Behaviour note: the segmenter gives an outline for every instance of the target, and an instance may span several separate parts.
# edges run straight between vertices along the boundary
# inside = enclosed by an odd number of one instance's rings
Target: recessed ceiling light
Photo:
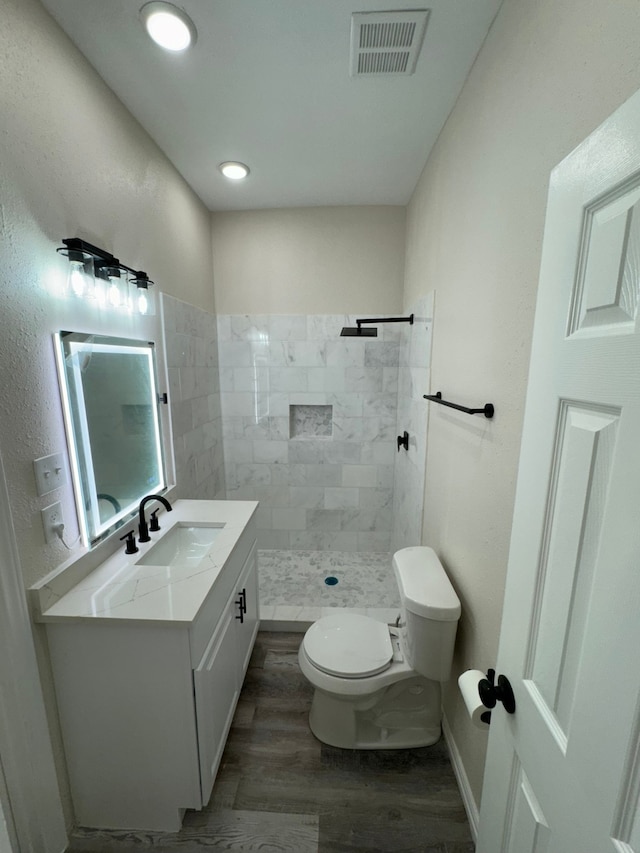
[[[232,180],[240,180],[246,177],[250,171],[249,167],[240,162],[234,161],[228,161],[221,163],[218,167],[224,176]]]
[[[197,34],[195,26],[189,17],[180,9],[170,3],[157,1],[159,2],[148,2],[140,10],[140,17],[150,37],[160,46],[167,50],[174,52],[183,51],[195,42]]]

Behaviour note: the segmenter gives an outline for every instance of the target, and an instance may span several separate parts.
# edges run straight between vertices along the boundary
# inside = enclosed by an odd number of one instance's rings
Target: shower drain
[[[338,584],[338,580],[339,579],[334,576],[329,576],[325,578],[324,583],[329,586],[332,586]]]

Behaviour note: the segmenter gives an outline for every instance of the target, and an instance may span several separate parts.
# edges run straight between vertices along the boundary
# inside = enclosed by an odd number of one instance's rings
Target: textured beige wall
[[[88,306],[61,299],[55,291],[57,277],[66,274],[67,262],[55,252],[64,237],[81,236],[111,252],[133,268],[146,270],[160,289],[210,311],[214,310],[209,213],[160,151],[99,78],[37,1],[31,0],[0,0],[0,116],[0,239],[2,263],[0,270],[0,380],[2,384],[0,438],[15,514],[14,520],[27,582],[33,582],[66,558],[64,548],[43,546],[38,514],[43,502],[36,499],[31,459],[66,447],[52,349],[52,332],[64,328],[145,336],[144,324],[115,312],[90,310]],[[61,496],[66,517],[74,514],[70,485]]]
[[[268,313],[396,313],[401,309],[403,280],[405,208],[394,206],[359,206],[246,211],[213,214],[213,244],[216,305],[219,314]]]
[[[635,0],[604,4],[590,0],[505,0],[461,95],[429,159],[408,209],[405,306],[432,288],[436,293],[431,388],[467,405],[496,404],[496,419],[460,416],[432,406],[429,424],[424,540],[439,552],[461,597],[463,608],[455,672],[446,694],[445,710],[476,798],[479,803],[487,735],[470,727],[457,691],[456,676],[467,667],[485,668],[495,664],[510,533],[549,172],[557,163],[640,86],[640,7]]]
[[[69,266],[55,251],[63,237],[81,236],[110,251],[131,267],[145,269],[162,290],[211,311],[213,307],[210,214],[151,140],[136,123],[36,0],[0,0],[0,449],[5,467],[25,584],[34,582],[70,556],[60,542],[45,546],[39,510],[57,500],[61,501],[69,542],[76,538],[75,507],[70,484],[42,498],[36,495],[32,459],[66,449],[52,343],[52,332],[67,328],[137,337],[157,336],[157,325],[60,299],[55,286]],[[52,730],[56,736],[53,692],[43,662]],[[55,738],[58,766],[64,789],[64,775],[59,738]],[[42,663],[43,631],[38,628],[36,638]]]

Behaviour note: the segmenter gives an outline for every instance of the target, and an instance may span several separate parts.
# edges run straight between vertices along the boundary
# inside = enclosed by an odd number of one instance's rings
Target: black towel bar
[[[470,408],[443,400],[441,392],[438,392],[434,395],[423,395],[424,399],[426,399],[454,409],[459,410],[468,414],[484,414],[485,417],[489,419],[493,417],[495,410],[493,404],[489,403],[485,404],[482,408]]]

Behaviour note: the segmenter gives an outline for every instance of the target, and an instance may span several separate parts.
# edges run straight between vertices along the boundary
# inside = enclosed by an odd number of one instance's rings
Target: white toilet
[[[302,672],[315,688],[310,717],[310,729],[319,740],[335,747],[365,749],[405,748],[430,745],[439,739],[441,718],[441,682],[449,679],[456,631],[461,609],[459,600],[436,554],[431,548],[421,546],[401,549],[393,556],[393,567],[400,591],[402,608],[398,626],[393,627],[368,617],[350,613],[332,615],[320,619],[307,630],[299,651],[299,661]]]

